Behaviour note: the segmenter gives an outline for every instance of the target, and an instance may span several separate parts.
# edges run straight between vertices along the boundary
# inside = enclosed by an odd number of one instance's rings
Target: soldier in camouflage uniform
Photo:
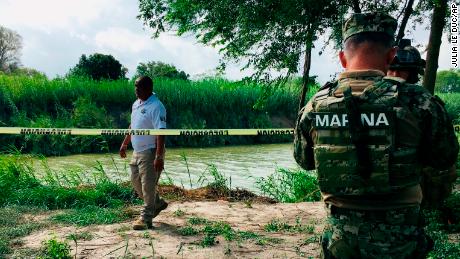
[[[401,79],[384,77],[396,52],[393,41],[397,24],[395,19],[383,13],[364,13],[352,15],[343,25],[344,50],[339,53],[341,63],[346,71],[340,74],[337,81],[322,87],[300,112],[295,128],[294,154],[296,161],[306,170],[317,170],[318,182],[328,213],[328,222],[321,241],[323,258],[424,258],[430,246],[420,224],[420,204],[423,196],[420,186],[421,167],[428,166],[442,170],[454,164],[458,151],[458,143],[443,103],[420,86],[409,84]]]
[[[407,83],[416,84],[419,80],[419,75],[423,75],[426,62],[422,59],[420,54],[418,50],[411,45],[411,41],[408,39],[401,39],[398,45],[398,50],[396,55],[390,65],[387,75],[397,77],[403,78]]]
[[[437,170],[431,167],[424,167],[422,170],[422,178],[421,185],[423,194],[422,207],[431,208],[439,208],[443,205],[443,201],[451,194],[453,184],[457,177],[455,166],[454,164],[452,167],[446,170]],[[387,75],[394,77],[399,77],[403,79],[408,83],[413,84],[419,82],[419,75],[423,75],[426,62],[422,59],[419,51],[411,45],[411,41],[408,39],[403,39],[399,42],[397,54],[390,65]]]

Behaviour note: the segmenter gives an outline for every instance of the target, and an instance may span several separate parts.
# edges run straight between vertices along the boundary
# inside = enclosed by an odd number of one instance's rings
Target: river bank
[[[162,174],[160,181],[190,189],[197,188],[203,185],[202,180],[209,176],[211,171],[215,169],[227,179],[231,188],[243,188],[253,192],[260,193],[256,185],[257,179],[268,176],[274,173],[280,168],[297,171],[299,168],[293,157],[292,144],[272,144],[199,148],[168,148],[165,155],[165,169]],[[99,154],[83,154],[45,158],[37,157],[32,163],[37,174],[45,174],[47,169],[64,175],[70,170],[78,171],[83,179],[87,172],[101,166],[110,179],[123,182],[130,179],[129,163],[131,156],[131,151],[126,159],[121,159],[117,153]],[[92,178],[91,174],[87,177]]]
[[[325,214],[322,202],[313,203],[279,204],[233,202],[219,201],[174,202],[154,220],[154,229],[143,231],[135,231],[131,229],[131,221],[107,225],[95,225],[82,227],[65,225],[53,225],[32,234],[21,239],[21,246],[18,246],[12,256],[26,256],[36,254],[47,240],[53,239],[68,242],[71,255],[77,258],[255,258],[303,258],[308,257],[319,258],[319,236],[322,230]],[[45,222],[53,215],[29,216],[34,220]],[[72,235],[80,238],[72,240]],[[208,234],[213,231],[215,235]]]
[[[28,155],[0,155],[0,235],[0,258],[25,258],[41,255],[56,258],[58,252],[72,257],[76,254],[81,258],[109,258],[114,257],[137,258],[144,256],[175,258],[223,258],[258,257],[293,258],[307,256],[317,257],[319,249],[319,237],[323,224],[324,213],[322,204],[314,201],[320,200],[316,177],[311,172],[282,169],[258,180],[259,195],[246,190],[236,189],[234,184],[215,167],[208,171],[207,180],[190,184],[200,188],[186,188],[164,183],[160,188],[161,195],[171,204],[156,220],[156,229],[138,232],[131,230],[131,222],[138,216],[140,202],[128,182],[115,181],[109,177],[103,165],[76,170],[70,167],[54,170],[48,166],[44,173],[38,174],[32,165],[35,158]],[[445,205],[446,210],[426,211],[427,230],[436,242],[432,258],[445,258],[460,253],[460,193],[456,192],[448,200]],[[460,184],[457,180],[456,191]]]
[[[52,257],[71,258],[320,258],[320,237],[325,224],[326,211],[322,202],[279,203],[274,200],[258,196],[246,191],[236,190],[232,191],[207,188],[187,190],[172,186],[163,186],[159,189],[169,202],[169,206],[154,219],[154,228],[142,231],[132,231],[131,222],[139,215],[140,205],[128,206],[121,209],[130,216],[122,220],[104,224],[92,224],[85,221],[85,215],[66,219],[69,215],[69,210],[35,211],[22,212],[18,223],[41,226],[28,234],[11,242],[12,252],[4,257],[9,258],[26,258],[44,254]],[[447,229],[447,223],[428,217],[427,230],[435,241],[435,249],[429,258],[455,258],[459,251],[460,232]]]

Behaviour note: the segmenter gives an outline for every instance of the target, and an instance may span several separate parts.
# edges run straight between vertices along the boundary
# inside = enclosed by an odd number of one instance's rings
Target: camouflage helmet
[[[390,70],[413,70],[417,72],[417,74],[424,75],[424,70],[426,63],[421,57],[420,53],[415,47],[411,46],[411,41],[408,39],[401,39],[398,45],[398,50],[394,59],[390,65]]]
[[[344,43],[349,37],[359,33],[368,32],[379,32],[384,33],[388,35],[393,39],[397,26],[397,21],[392,17],[385,13],[379,12],[371,12],[367,13],[355,13],[351,15],[351,17],[346,20],[342,28],[342,34]]]

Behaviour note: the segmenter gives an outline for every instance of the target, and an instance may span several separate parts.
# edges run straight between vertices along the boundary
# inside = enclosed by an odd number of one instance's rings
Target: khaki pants
[[[146,221],[151,220],[155,215],[155,211],[161,203],[161,199],[158,194],[157,187],[161,172],[154,171],[155,149],[150,149],[140,152],[133,152],[132,160],[129,164],[131,169],[131,178],[132,184],[135,190],[138,195],[144,202],[144,206],[141,212],[142,218]]]

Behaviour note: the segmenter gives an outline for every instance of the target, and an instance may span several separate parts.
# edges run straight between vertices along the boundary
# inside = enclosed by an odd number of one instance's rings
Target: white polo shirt
[[[164,106],[154,93],[146,101],[142,102],[139,98],[133,103],[131,117],[131,129],[166,129],[166,110]],[[156,147],[156,136],[148,136],[134,135],[130,137],[133,148],[135,152],[139,152]]]

